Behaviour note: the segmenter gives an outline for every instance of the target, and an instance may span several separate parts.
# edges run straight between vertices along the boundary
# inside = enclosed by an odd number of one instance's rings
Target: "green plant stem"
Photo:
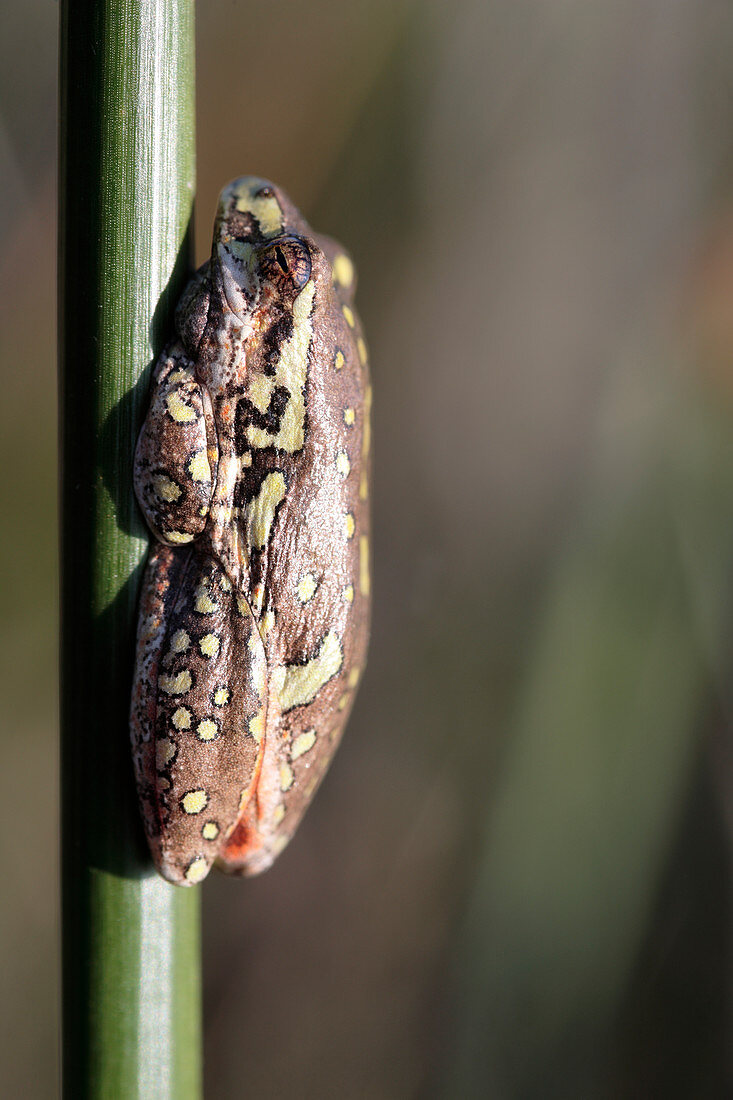
[[[128,727],[137,595],[147,538],[132,495],[132,454],[147,389],[148,367],[170,331],[172,307],[187,275],[194,180],[194,0],[66,0],[61,5],[60,229],[59,301],[62,476],[62,788],[63,1034],[64,1096],[71,1098],[194,1098],[200,1096],[200,966],[198,890],[176,890],[157,877],[148,858],[134,794]]]

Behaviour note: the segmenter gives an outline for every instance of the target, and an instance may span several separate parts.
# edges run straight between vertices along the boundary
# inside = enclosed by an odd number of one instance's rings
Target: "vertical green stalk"
[[[64,1095],[70,1098],[194,1098],[200,1095],[199,891],[174,889],[152,872],[138,818],[129,749],[128,718],[137,594],[147,538],[132,495],[132,454],[146,394],[149,365],[170,330],[172,308],[187,274],[194,181],[194,45],[193,0],[63,0],[61,10],[60,229],[59,301],[62,474],[62,752],[63,1033]]]

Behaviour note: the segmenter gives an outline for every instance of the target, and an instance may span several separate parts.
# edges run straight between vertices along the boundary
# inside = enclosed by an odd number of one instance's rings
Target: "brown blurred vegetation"
[[[297,839],[261,881],[211,880],[204,889],[207,1096],[380,1098],[724,1097],[732,1094],[730,833],[733,828],[731,656],[733,521],[733,10],[718,0],[527,1],[371,2],[251,5],[213,0],[199,4],[197,261],[205,257],[216,194],[225,180],[247,171],[281,182],[316,226],[346,242],[356,260],[375,383],[375,624],[368,671],[344,745]],[[56,584],[54,290],[55,8],[29,0],[8,5],[0,71],[0,308],[3,501],[1,661],[5,898],[2,920],[2,1076],[7,1096],[47,1097],[55,1091],[57,1006]]]

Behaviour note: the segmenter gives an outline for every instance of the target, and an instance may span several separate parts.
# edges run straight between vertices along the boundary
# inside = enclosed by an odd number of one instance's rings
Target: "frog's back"
[[[266,745],[259,786],[258,817],[250,805],[224,854],[224,861],[253,871],[268,863],[293,832],[340,739],[364,665],[369,623],[369,558],[370,388],[366,347],[352,300],[355,278],[352,261],[336,242],[313,234],[297,213],[283,222],[286,233],[300,233],[309,245],[311,276],[292,304],[292,324],[284,326],[278,355],[266,360],[268,336],[252,348],[243,405],[251,411],[247,430],[239,433],[247,473],[242,526],[252,563],[248,596],[261,624],[270,674]],[[281,394],[281,414],[267,425],[251,416],[252,410],[271,408],[273,393]]]

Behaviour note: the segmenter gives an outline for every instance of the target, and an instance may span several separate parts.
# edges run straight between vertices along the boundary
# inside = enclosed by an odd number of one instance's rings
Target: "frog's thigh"
[[[169,357],[159,369],[147,416],[139,437],[135,457],[135,486],[137,495],[149,525],[164,542],[174,545],[190,542],[204,528],[208,514],[216,472],[217,454],[207,393],[196,382],[190,365],[178,365],[174,357]]]
[[[202,560],[181,595],[170,618],[158,682],[156,729],[156,789],[162,828],[157,862],[162,874],[172,882],[184,885],[200,881],[207,873],[248,799],[257,770],[265,718],[267,679],[264,648],[247,603],[236,595],[221,568],[211,559]]]

